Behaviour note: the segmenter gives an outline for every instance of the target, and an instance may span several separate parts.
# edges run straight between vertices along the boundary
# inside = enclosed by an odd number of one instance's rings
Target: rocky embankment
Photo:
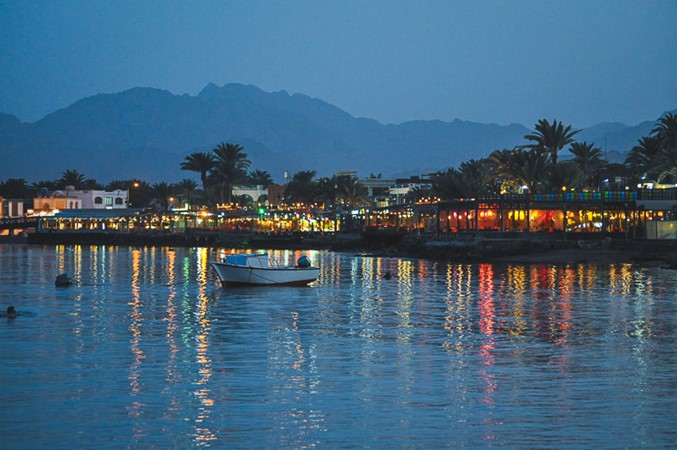
[[[253,249],[316,249],[325,248],[338,251],[386,256],[419,258],[478,263],[487,262],[564,264],[581,263],[640,263],[677,269],[677,240],[662,240],[606,239],[596,240],[524,238],[492,239],[483,237],[469,238],[440,238],[432,236],[406,236],[395,239],[388,235],[385,239],[377,239],[356,233],[339,233],[334,235],[284,236],[251,236],[244,234],[218,233],[141,233],[137,234],[115,233],[56,233],[38,233],[28,236],[28,244],[76,244],[166,246],[190,246]]]
[[[615,240],[608,238],[601,240],[541,240],[519,239],[458,239],[444,240],[431,237],[412,237],[404,238],[396,244],[378,246],[358,240],[344,242],[343,245],[336,245],[331,249],[342,251],[359,251],[382,256],[409,257],[467,262],[543,263],[550,264],[589,263],[609,264],[614,263],[639,263],[659,265],[677,268],[677,241]]]

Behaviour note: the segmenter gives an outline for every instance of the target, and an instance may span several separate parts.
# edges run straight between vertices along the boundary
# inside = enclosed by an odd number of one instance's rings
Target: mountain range
[[[457,119],[451,122],[435,121],[412,121],[399,124],[382,124],[374,120],[354,117],[329,103],[300,94],[291,95],[284,91],[269,93],[253,86],[229,83],[221,87],[209,83],[197,96],[172,94],[168,91],[152,88],[133,88],[116,94],[100,94],[82,99],[33,123],[22,122],[13,115],[0,114],[0,179],[24,178],[31,182],[57,178],[67,169],[76,170],[103,183],[116,179],[138,178],[150,182],[162,181],[173,182],[196,174],[180,170],[180,163],[192,152],[208,151],[221,142],[241,144],[252,163],[252,169],[266,170],[280,183],[285,171],[315,170],[319,176],[330,176],[340,170],[356,170],[361,177],[379,173],[385,178],[423,174],[457,166],[464,161],[485,157],[494,150],[509,148],[526,143],[524,136],[533,130],[520,124],[501,125],[476,123]],[[616,123],[603,123],[581,130],[576,140],[592,142],[606,151],[610,161],[622,161],[624,154],[654,127],[655,119],[633,126]]]

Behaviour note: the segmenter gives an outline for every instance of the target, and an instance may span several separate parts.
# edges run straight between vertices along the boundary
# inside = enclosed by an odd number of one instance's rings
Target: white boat
[[[304,256],[300,257],[296,266],[283,266],[272,264],[267,253],[252,254],[248,253],[239,253],[237,254],[230,254],[221,262],[211,260],[210,264],[217,274],[223,286],[304,286],[316,280],[319,275],[319,268],[311,266],[310,261]]]

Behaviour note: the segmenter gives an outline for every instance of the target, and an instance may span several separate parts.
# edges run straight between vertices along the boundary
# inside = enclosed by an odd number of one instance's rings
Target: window
[[[100,205],[103,204],[103,198],[101,197],[95,197],[94,202],[94,204]]]
[[[108,207],[112,207],[113,205],[113,198],[111,197],[106,197],[105,200],[105,206]]]
[[[115,205],[122,205],[123,203],[123,199],[119,197],[117,198],[115,198]]]

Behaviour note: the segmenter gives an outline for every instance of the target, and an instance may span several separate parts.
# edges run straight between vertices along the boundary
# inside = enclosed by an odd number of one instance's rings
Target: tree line
[[[452,168],[431,174],[430,188],[420,188],[411,193],[410,201],[423,197],[434,196],[445,200],[473,197],[484,194],[513,193],[542,193],[558,191],[562,188],[595,191],[602,190],[602,175],[609,166],[603,151],[593,143],[575,141],[575,136],[581,130],[573,130],[571,125],[566,126],[557,120],[549,121],[542,119],[535,124],[533,132],[525,136],[527,143],[514,148],[494,151],[486,158],[463,162],[458,168]],[[642,137],[627,155],[623,165],[629,175],[628,185],[633,186],[643,181],[662,183],[677,183],[677,116],[671,112],[661,117],[648,136]],[[566,160],[560,160],[559,155],[566,147],[571,157]]]
[[[233,186],[243,184],[269,186],[272,182],[272,178],[268,172],[257,170],[246,173],[251,164],[241,145],[226,143],[221,143],[210,152],[197,152],[187,156],[181,164],[181,169],[198,172],[202,183],[202,192],[206,194],[206,199],[219,198],[222,203],[231,203]],[[358,183],[358,178],[353,176],[337,176],[315,179],[316,171],[307,170],[295,173],[286,185],[284,192],[284,201],[291,203],[300,203],[347,204],[353,206],[358,203],[366,200],[366,189]]]
[[[409,201],[415,201],[424,197],[437,197],[445,200],[472,197],[484,194],[513,193],[541,193],[557,191],[562,188],[582,190],[600,190],[601,184],[600,173],[608,164],[602,150],[593,143],[575,141],[575,137],[579,131],[555,119],[551,122],[543,118],[534,125],[534,131],[524,137],[527,143],[511,149],[495,150],[486,158],[472,159],[460,164],[458,168],[451,168],[431,174],[428,187],[420,187],[410,192]],[[167,210],[171,198],[191,203],[213,206],[218,203],[246,203],[252,199],[232,198],[233,187],[237,185],[260,185],[267,187],[274,181],[267,171],[251,170],[251,162],[241,145],[222,142],[209,152],[195,152],[185,157],[180,166],[182,170],[199,173],[200,184],[188,177],[176,183],[159,182],[151,184],[139,179],[115,180],[103,185],[75,170],[66,170],[59,179],[40,181],[31,185],[25,179],[12,178],[0,183],[0,196],[7,198],[31,198],[45,191],[52,191],[72,186],[77,189],[129,190],[131,207],[145,207],[154,203],[162,210]],[[631,183],[645,181],[677,183],[677,115],[669,113],[661,117],[648,136],[642,137],[627,155],[623,165],[631,174]],[[285,187],[283,200],[289,203],[316,203],[353,206],[366,203],[366,190],[354,176],[337,176],[316,178],[316,171],[307,170],[294,173]],[[561,160],[558,155],[566,148],[570,154],[570,159]]]

